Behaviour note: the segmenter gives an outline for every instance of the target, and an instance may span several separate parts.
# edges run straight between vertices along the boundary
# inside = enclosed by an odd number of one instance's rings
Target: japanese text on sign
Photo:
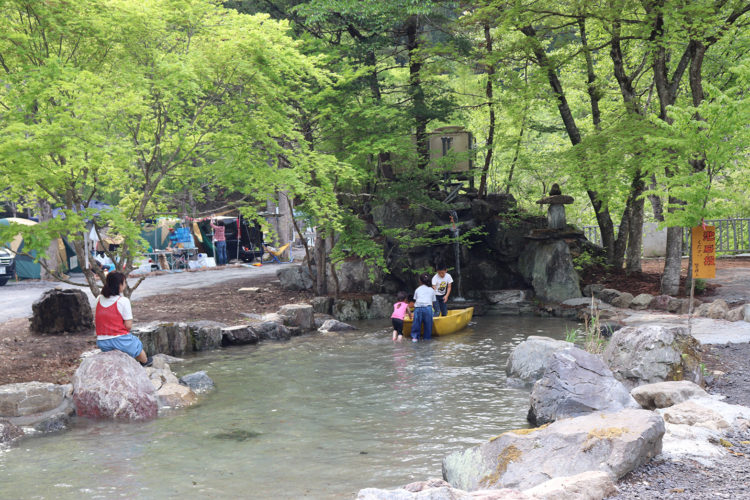
[[[693,261],[692,275],[694,279],[701,278],[715,278],[716,263],[715,262],[715,230],[714,226],[696,226],[691,229],[692,253],[692,263]]]

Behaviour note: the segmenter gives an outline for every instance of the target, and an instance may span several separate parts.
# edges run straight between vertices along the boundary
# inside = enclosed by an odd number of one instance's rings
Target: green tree
[[[6,239],[20,229],[40,252],[46,241],[63,233],[72,239],[81,263],[90,259],[85,250],[86,220],[92,220],[96,229],[125,238],[113,258],[118,269],[128,274],[145,243],[138,237],[142,220],[173,211],[173,193],[200,178],[209,189],[224,188],[242,194],[248,205],[263,200],[280,188],[315,201],[309,205],[318,214],[336,216],[336,199],[327,182],[310,189],[309,180],[343,168],[334,158],[289,145],[303,144],[305,139],[296,128],[297,107],[311,84],[327,85],[328,75],[317,68],[313,59],[302,55],[284,23],[271,21],[266,15],[245,16],[203,0],[109,2],[98,0],[77,1],[75,9],[66,4],[21,0],[4,3],[0,15],[7,20],[8,36],[0,40],[0,58],[6,84],[0,95],[4,112],[0,117],[3,139],[0,145],[0,173],[24,200],[47,198],[65,210],[66,218],[37,225],[32,231],[13,226],[2,233]],[[96,215],[88,206],[94,197],[111,201],[117,208]],[[84,270],[87,283],[94,293],[99,292],[93,266]]]

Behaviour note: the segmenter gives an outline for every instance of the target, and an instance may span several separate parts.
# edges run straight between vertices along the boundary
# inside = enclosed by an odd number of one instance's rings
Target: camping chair
[[[290,247],[290,243],[288,243],[275,250],[270,247],[264,245],[264,249],[270,256],[272,260],[268,262],[285,263],[292,262],[293,258],[290,249],[289,254],[289,261],[282,261],[281,259],[285,251]]]

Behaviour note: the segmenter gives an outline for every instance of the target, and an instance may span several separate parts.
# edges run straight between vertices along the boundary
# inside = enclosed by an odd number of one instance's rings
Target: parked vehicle
[[[0,248],[0,286],[4,286],[8,281],[11,278],[15,275],[15,259],[13,253],[8,250],[4,248]]]

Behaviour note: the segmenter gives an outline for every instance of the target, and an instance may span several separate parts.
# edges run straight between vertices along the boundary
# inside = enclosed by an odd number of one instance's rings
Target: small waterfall
[[[455,239],[454,244],[455,274],[456,272],[456,296],[454,300],[457,302],[461,302],[465,301],[462,295],[461,279],[460,260],[459,230],[457,225],[458,217],[455,210],[450,210],[449,213],[452,226],[452,233]]]

